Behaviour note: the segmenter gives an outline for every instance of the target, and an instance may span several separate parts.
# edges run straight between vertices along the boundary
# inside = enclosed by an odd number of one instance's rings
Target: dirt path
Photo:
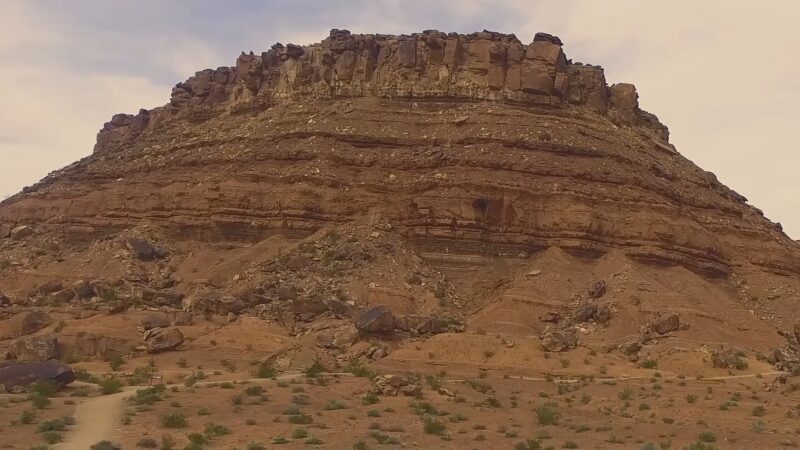
[[[115,434],[115,430],[120,426],[126,398],[133,394],[138,387],[126,387],[123,391],[115,394],[90,398],[78,405],[75,412],[76,426],[73,431],[66,436],[66,441],[54,447],[58,450],[88,450],[94,444],[103,440],[111,440]]]
[[[122,416],[124,409],[124,401],[138,389],[142,388],[142,386],[125,387],[122,392],[110,395],[91,398],[78,405],[75,416],[76,425],[73,431],[66,437],[66,441],[55,446],[55,450],[87,450],[94,444],[103,440],[113,441],[116,429],[120,426]],[[707,381],[713,381],[756,377],[756,374],[745,374],[703,378]],[[617,378],[603,378],[603,380],[630,381],[649,377],[619,377]],[[305,376],[301,374],[286,374],[278,377],[280,381]],[[513,377],[514,378],[529,381],[548,381],[544,378],[526,377]],[[205,385],[226,382],[224,381],[216,380],[200,382],[196,385]],[[267,381],[264,379],[231,380],[231,381],[246,382]],[[579,382],[578,378],[573,380],[560,380],[556,382],[566,383]],[[458,383],[466,381],[457,379],[450,379],[446,382]],[[785,372],[768,372],[761,375],[777,375]],[[348,373],[328,374],[331,375],[352,375]],[[667,378],[678,378],[676,377],[663,377]],[[174,385],[166,385],[170,387]]]

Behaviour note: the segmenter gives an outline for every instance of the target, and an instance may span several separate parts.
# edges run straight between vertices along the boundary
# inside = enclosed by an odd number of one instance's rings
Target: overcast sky
[[[679,151],[765,211],[770,219],[781,222],[790,235],[800,239],[800,150],[792,137],[800,123],[800,1],[672,0],[667,2],[574,0],[477,0],[366,0],[362,1],[242,0],[138,0],[134,2],[110,2],[106,0],[4,0],[0,8],[0,196],[14,193],[51,172],[91,153],[97,130],[116,112],[131,112],[166,104],[171,87],[201,69],[233,64],[240,50],[263,51],[276,42],[306,44],[322,40],[332,27],[367,33],[410,33],[428,29],[467,32],[486,30],[514,33],[527,44],[538,30],[561,36],[568,58],[604,66],[608,83],[632,82],[638,86],[641,107],[656,114],[671,130],[671,139]]]

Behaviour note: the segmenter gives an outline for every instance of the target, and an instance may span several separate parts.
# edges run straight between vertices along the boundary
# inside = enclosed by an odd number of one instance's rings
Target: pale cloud
[[[330,28],[346,28],[354,32],[409,33],[429,29],[469,32],[485,29],[516,34],[525,43],[539,30],[561,36],[570,59],[604,66],[608,82],[634,82],[639,89],[641,105],[669,125],[673,140],[680,152],[748,198],[774,220],[782,222],[791,235],[800,237],[800,178],[794,174],[797,158],[792,130],[800,120],[800,59],[800,28],[794,23],[800,15],[800,1],[774,0],[768,3],[749,0],[648,2],[639,0],[598,1],[594,0],[537,1],[527,0],[352,1],[232,0],[227,2],[142,0],[125,4],[96,0],[61,2],[41,0],[11,1],[4,4],[0,32],[0,193],[14,192],[50,171],[91,153],[96,131],[112,114],[167,103],[170,86],[205,68],[232,64],[240,50],[262,51],[275,42],[308,44],[323,39]]]

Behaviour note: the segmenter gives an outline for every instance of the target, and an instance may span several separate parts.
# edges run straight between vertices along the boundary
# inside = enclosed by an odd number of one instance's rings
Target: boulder
[[[715,350],[711,352],[711,360],[713,368],[721,368],[742,370],[747,367],[747,363],[739,355],[736,351],[728,349],[726,350]]]
[[[56,305],[66,303],[74,299],[75,297],[75,292],[71,289],[66,289],[50,294],[48,297],[49,300]]]
[[[276,288],[276,294],[279,300],[285,301],[294,300],[297,296],[297,289],[294,285],[288,284],[282,284]]]
[[[330,348],[344,350],[351,347],[358,337],[358,330],[352,325],[347,325],[336,329],[322,331],[317,336],[317,345],[324,348]]]
[[[171,326],[189,326],[193,324],[193,316],[191,313],[180,311],[172,312],[168,314]]]
[[[315,315],[320,314],[328,309],[324,302],[320,300],[304,298],[293,299],[291,303],[291,311],[295,314],[304,314]]]
[[[70,351],[70,356],[76,359],[81,360],[95,358],[106,360],[113,354],[119,355],[130,353],[136,345],[124,339],[105,336],[93,333],[79,332],[76,335]]]
[[[608,304],[603,303],[597,306],[597,310],[595,314],[595,321],[600,324],[604,324],[610,321],[611,317],[611,310]]]
[[[382,395],[391,396],[396,396],[401,393],[407,396],[417,396],[421,393],[422,389],[417,378],[410,376],[403,376],[405,377],[389,374],[384,375],[379,375],[372,380],[376,391]]]
[[[141,261],[152,261],[156,259],[161,259],[167,256],[168,252],[164,249],[156,246],[145,240],[137,238],[130,238],[125,241],[127,247],[132,253],[135,258]]]
[[[95,295],[95,291],[94,286],[90,281],[86,280],[79,280],[73,284],[72,289],[75,293],[75,297],[82,300],[89,299]]]
[[[50,280],[37,287],[36,292],[37,294],[43,296],[63,290],[62,282],[55,280]]]
[[[12,362],[0,363],[0,385],[8,392],[18,392],[25,389],[29,385],[35,382],[44,381],[52,383],[60,388],[75,381],[75,376],[71,368],[56,360],[51,360],[44,362]]]
[[[596,282],[592,285],[588,291],[590,298],[595,299],[599,299],[605,294],[606,290],[606,284],[604,280],[601,280]]]
[[[27,312],[22,312],[9,319],[11,327],[11,337],[19,337],[29,335],[47,327],[53,323],[52,317],[44,311],[29,311]]]
[[[149,330],[155,328],[165,328],[171,325],[169,320],[167,316],[163,314],[150,314],[140,320],[137,326],[137,330],[141,333],[144,333]]]
[[[800,324],[795,324],[793,328],[793,333],[795,338],[798,343],[800,343]],[[0,304],[2,303],[2,299],[0,299]],[[2,297],[2,294],[0,294],[0,297]]]
[[[180,346],[184,342],[184,338],[180,330],[174,327],[168,328],[157,328],[146,331],[143,337],[145,341],[146,347],[148,353],[158,353],[173,350]]]
[[[200,314],[213,314],[226,315],[231,312],[237,314],[245,308],[244,302],[237,298],[212,289],[201,288],[196,290],[193,294],[185,298],[182,303],[184,311]]]
[[[540,336],[542,346],[546,351],[557,352],[563,352],[575,348],[578,342],[578,337],[574,330],[570,328],[556,328],[548,326]]]
[[[0,292],[0,307],[6,307],[11,305],[12,303],[9,297],[7,297],[4,293]]]
[[[11,230],[10,237],[13,240],[20,240],[24,238],[33,234],[33,230],[30,226],[22,225],[16,227]]]
[[[579,308],[575,319],[579,322],[587,322],[595,318],[597,311],[597,306],[594,304],[586,304]]]
[[[654,332],[662,335],[672,331],[678,330],[680,327],[680,319],[677,313],[671,312],[673,313],[667,313],[661,314],[652,321],[649,326],[649,329]]]
[[[56,335],[49,335],[45,336],[29,336],[21,337],[12,341],[8,352],[10,357],[19,361],[35,361],[42,362],[59,358],[58,341]]]
[[[367,310],[356,319],[355,325],[358,330],[364,332],[383,332],[392,330],[395,326],[395,318],[389,309],[386,305],[378,305]]]
[[[145,303],[152,304],[158,306],[179,306],[186,297],[183,293],[171,288],[160,289],[142,288],[138,293],[139,298]]]

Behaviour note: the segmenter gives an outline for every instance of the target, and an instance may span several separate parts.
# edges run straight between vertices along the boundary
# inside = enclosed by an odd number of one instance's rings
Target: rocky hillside
[[[546,347],[565,351],[582,342],[614,346],[649,341],[661,320],[691,343],[727,343],[765,353],[795,341],[774,332],[791,328],[798,311],[800,247],[741,196],[679,154],[668,141],[668,130],[655,116],[640,109],[633,84],[607,84],[602,67],[568,60],[559,38],[539,32],[528,45],[509,35],[484,31],[467,35],[429,31],[407,36],[357,35],[334,29],[321,43],[305,46],[276,44],[262,54],[241,53],[234,66],[203,70],[175,86],[167,105],[133,115],[117,114],[100,130],[94,152],[0,205],[0,288],[10,303],[33,306],[75,304],[114,311],[149,308],[225,315],[250,314],[292,329],[312,327],[318,318],[353,319],[372,306],[385,305],[394,317],[360,325],[361,331],[488,331],[541,336]],[[680,316],[683,326],[663,317],[666,311]]]

